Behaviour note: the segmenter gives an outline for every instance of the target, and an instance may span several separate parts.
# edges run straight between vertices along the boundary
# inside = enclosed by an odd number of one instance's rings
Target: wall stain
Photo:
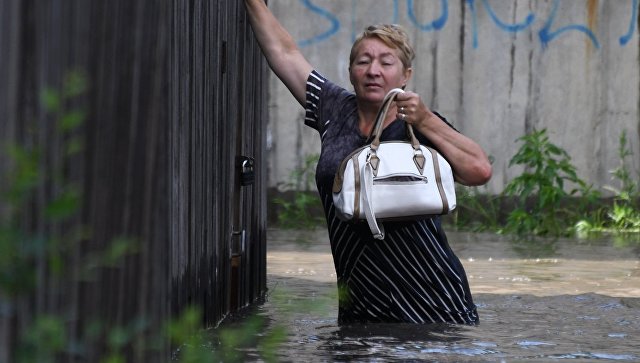
[[[587,5],[587,18],[588,28],[595,33],[597,33],[597,25],[598,11],[597,13],[598,5],[599,0],[588,0]],[[589,55],[593,50],[593,43],[588,41],[587,42],[587,47],[589,51]]]

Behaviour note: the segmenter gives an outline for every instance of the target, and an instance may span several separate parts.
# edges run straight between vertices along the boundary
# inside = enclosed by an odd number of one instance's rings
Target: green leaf
[[[65,145],[65,155],[67,156],[71,156],[79,153],[83,151],[84,149],[84,139],[79,137],[77,137],[69,140]]]
[[[82,71],[76,70],[68,73],[65,79],[64,86],[64,90],[63,94],[65,98],[72,98],[80,95],[86,92],[88,88],[88,80],[87,75]]]
[[[46,215],[52,219],[59,220],[67,218],[71,216],[76,213],[79,209],[81,198],[80,194],[76,189],[71,188],[61,194],[48,205],[46,209]]]
[[[61,101],[60,97],[59,92],[52,88],[46,88],[41,92],[40,99],[41,97],[41,102],[47,112],[56,113],[61,110]]]
[[[86,117],[86,112],[79,110],[73,110],[64,114],[61,119],[59,123],[59,127],[61,131],[70,131],[75,129],[82,124]]]

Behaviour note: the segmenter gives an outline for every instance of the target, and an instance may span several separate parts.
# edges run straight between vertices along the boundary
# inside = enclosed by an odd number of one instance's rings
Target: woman
[[[368,143],[377,112],[385,95],[393,88],[404,88],[412,75],[411,62],[415,56],[405,31],[394,25],[370,26],[352,45],[349,71],[354,93],[346,90],[328,80],[315,70],[302,55],[294,40],[273,15],[262,0],[244,0],[252,28],[270,67],[306,110],[305,123],[319,132],[322,144],[315,180],[325,211],[340,294],[338,322],[342,324],[353,322],[402,322],[425,323],[445,322],[476,325],[478,317],[463,267],[449,246],[438,217],[418,221],[385,223],[386,237],[382,242],[374,239],[366,223],[347,223],[337,219],[332,197],[332,183],[339,164],[348,153]],[[408,91],[398,95],[384,122],[381,141],[405,139],[405,122],[412,124],[421,143],[435,148],[446,157],[452,167],[456,181],[465,185],[482,185],[491,177],[491,167],[485,153],[475,142],[456,131],[442,117],[430,110],[416,93]]]

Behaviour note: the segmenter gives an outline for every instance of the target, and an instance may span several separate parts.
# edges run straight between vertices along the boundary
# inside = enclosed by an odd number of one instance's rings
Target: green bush
[[[539,235],[558,236],[570,234],[574,225],[581,216],[587,213],[588,208],[600,195],[578,177],[575,167],[571,164],[571,160],[566,151],[550,142],[545,129],[533,131],[517,140],[522,142],[522,146],[510,161],[509,166],[520,165],[524,167],[524,172],[507,184],[503,193],[507,197],[516,198],[517,204],[509,214],[503,231],[523,235]],[[574,201],[578,201],[578,205],[567,206]]]

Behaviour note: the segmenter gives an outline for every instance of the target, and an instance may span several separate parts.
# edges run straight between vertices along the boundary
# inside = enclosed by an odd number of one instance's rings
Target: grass
[[[315,190],[315,169],[319,158],[318,154],[306,155],[302,167],[293,170],[290,175],[289,180],[283,185],[284,189],[291,190],[292,192],[289,197],[280,196],[273,199],[274,204],[278,205],[278,226],[282,228],[292,228],[313,229],[324,224],[324,217],[322,213],[322,206],[318,194]]]
[[[632,153],[629,147],[625,131],[620,135],[618,153],[620,161],[618,166],[611,171],[612,178],[617,186],[608,185],[604,188],[614,193],[613,201],[611,206],[602,207],[590,215],[576,223],[575,228],[578,234],[582,236],[587,236],[591,234],[600,234],[605,233],[619,235],[635,235],[638,239],[640,232],[640,211],[638,207],[640,200],[640,190],[637,180],[640,180],[640,174],[634,178],[630,169],[628,159],[632,158]]]

